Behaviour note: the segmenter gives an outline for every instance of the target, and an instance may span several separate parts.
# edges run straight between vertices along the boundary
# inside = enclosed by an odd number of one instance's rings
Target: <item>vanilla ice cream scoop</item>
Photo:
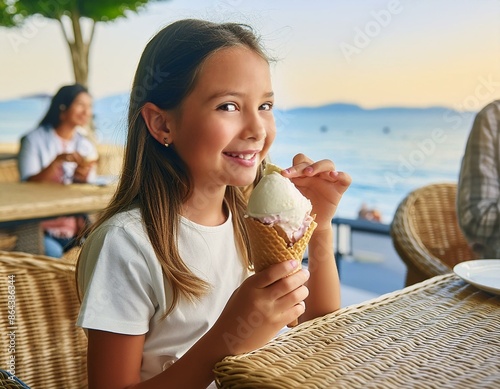
[[[253,190],[249,199],[247,210],[247,215],[256,219],[265,224],[280,227],[288,238],[288,243],[294,243],[302,237],[313,219],[310,215],[312,208],[311,202],[305,197],[301,193],[290,180],[280,174],[281,169],[275,165],[268,164],[265,174]]]

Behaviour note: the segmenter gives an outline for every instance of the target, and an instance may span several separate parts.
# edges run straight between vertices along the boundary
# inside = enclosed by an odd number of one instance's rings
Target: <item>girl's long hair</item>
[[[193,274],[181,258],[177,245],[177,236],[182,205],[191,194],[192,184],[188,168],[176,153],[173,147],[166,148],[151,136],[140,113],[145,103],[150,102],[165,110],[179,109],[183,100],[194,88],[201,65],[208,56],[220,49],[236,46],[246,46],[268,60],[257,38],[248,26],[231,23],[217,24],[205,21],[188,19],[176,22],[164,28],[148,43],[143,53],[137,69],[131,92],[128,119],[128,135],[125,149],[123,169],[117,189],[109,205],[90,229],[86,235],[117,213],[135,207],[139,207],[150,240],[168,283],[173,290],[172,303],[165,315],[171,312],[178,302],[181,295],[191,300],[199,298],[209,290],[210,285]],[[237,245],[246,267],[251,268],[248,239],[244,219],[248,189],[228,186],[225,195],[225,201],[232,214]],[[255,182],[260,179],[264,166],[260,166]]]

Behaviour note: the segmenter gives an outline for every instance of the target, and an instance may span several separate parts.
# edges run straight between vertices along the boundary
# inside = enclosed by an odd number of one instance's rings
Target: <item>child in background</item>
[[[337,170],[330,160],[315,162],[301,154],[294,157],[292,166],[283,172],[312,203],[318,225],[309,244],[309,268],[286,277],[299,264],[293,260],[274,265],[258,274],[253,274],[244,219],[247,189],[259,179],[276,131],[272,110],[274,101],[268,60],[250,27],[231,23],[217,24],[199,20],[182,20],[165,27],[148,44],[143,53],[136,73],[130,98],[128,133],[123,170],[114,199],[87,235],[78,264],[78,284],[83,298],[78,324],[88,332],[88,371],[90,388],[206,388],[213,380],[213,366],[226,356],[250,351],[262,346],[294,319],[305,321],[340,308],[340,286],[333,253],[332,217],[343,194],[350,184],[350,176]]]

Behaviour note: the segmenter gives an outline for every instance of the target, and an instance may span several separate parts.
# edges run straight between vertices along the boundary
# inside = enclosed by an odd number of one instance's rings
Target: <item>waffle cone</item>
[[[250,243],[250,252],[253,262],[255,271],[259,272],[271,265],[292,259],[296,259],[299,265],[291,274],[295,273],[301,269],[301,263],[306,249],[313,232],[318,224],[313,220],[301,239],[300,239],[291,246],[283,236],[283,231],[272,226],[263,223],[251,217],[246,217],[246,222]],[[295,327],[298,323],[297,319],[287,325],[289,327]]]
[[[312,234],[317,225],[316,221],[312,221],[309,227],[306,231],[301,239],[291,245],[281,236],[279,231],[272,226],[264,224],[254,218],[248,217],[245,219],[250,241],[250,251],[254,266],[255,271],[259,272],[273,264],[289,260],[296,259],[300,264]],[[301,266],[298,266],[294,272],[300,270]]]

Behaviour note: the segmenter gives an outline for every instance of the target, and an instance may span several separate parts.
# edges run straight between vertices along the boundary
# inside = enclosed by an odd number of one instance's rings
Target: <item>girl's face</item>
[[[272,109],[274,100],[269,67],[268,63],[256,53],[245,47],[233,47],[217,51],[206,60],[200,69],[194,89],[184,100],[178,113],[173,120],[173,125],[169,128],[171,136],[169,140],[182,159],[188,166],[194,182],[194,189],[212,191],[225,185],[244,186],[251,184],[255,178],[258,167],[266,155],[275,137],[276,130]]]
[[[60,116],[62,123],[72,126],[84,126],[89,123],[92,115],[92,98],[88,93],[80,92],[73,101],[67,110],[62,112]]]

